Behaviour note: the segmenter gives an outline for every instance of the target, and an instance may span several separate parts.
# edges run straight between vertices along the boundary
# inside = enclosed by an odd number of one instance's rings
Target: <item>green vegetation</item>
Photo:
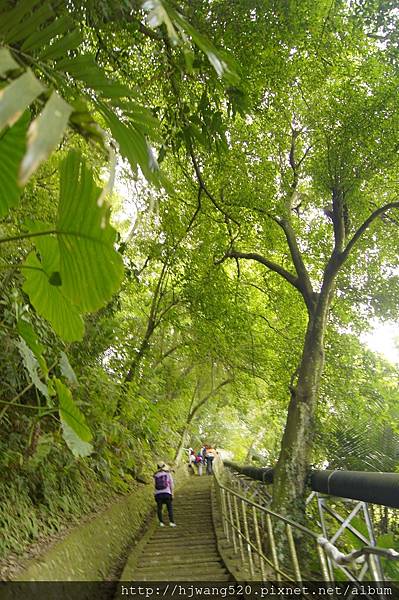
[[[397,12],[390,2],[335,2],[246,0],[146,1],[57,2],[0,0],[0,371],[0,507],[0,560],[55,532],[147,479],[158,456],[173,461],[185,446],[209,442],[233,452],[236,459],[276,464],[273,502],[276,509],[302,519],[307,471],[311,464],[353,469],[396,470],[399,443],[397,369],[374,355],[358,341],[372,319],[398,319],[398,142],[399,138]]]

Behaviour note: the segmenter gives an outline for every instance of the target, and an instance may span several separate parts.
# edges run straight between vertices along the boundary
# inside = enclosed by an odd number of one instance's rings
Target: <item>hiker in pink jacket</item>
[[[161,462],[156,465],[158,469],[154,475],[154,482],[155,488],[154,493],[157,506],[157,513],[160,526],[164,528],[163,516],[162,514],[163,504],[166,504],[169,518],[169,525],[172,527],[176,527],[173,516],[173,507],[172,503],[173,497],[173,489],[174,485],[173,480],[168,468],[165,463]]]

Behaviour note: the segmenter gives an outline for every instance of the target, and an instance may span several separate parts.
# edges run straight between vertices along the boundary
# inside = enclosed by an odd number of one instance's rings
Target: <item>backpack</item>
[[[161,473],[154,476],[155,478],[155,489],[158,490],[163,490],[168,487],[168,477],[167,473],[163,472],[163,474],[161,471]]]

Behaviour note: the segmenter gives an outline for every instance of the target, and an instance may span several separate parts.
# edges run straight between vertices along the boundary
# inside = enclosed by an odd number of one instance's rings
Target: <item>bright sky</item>
[[[372,351],[380,353],[388,360],[392,363],[399,365],[399,324],[393,321],[388,321],[383,323],[376,321],[373,323],[374,329],[370,332],[361,336],[361,341],[367,345]]]

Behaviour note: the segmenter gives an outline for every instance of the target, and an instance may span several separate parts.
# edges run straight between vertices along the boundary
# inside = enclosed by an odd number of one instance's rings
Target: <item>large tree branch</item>
[[[183,343],[178,343],[172,347],[160,356],[160,358],[156,361],[152,367],[153,370],[157,369],[162,363],[165,359],[171,355],[177,350],[185,344]]]
[[[156,320],[156,316],[162,296],[162,290],[167,271],[168,259],[162,264],[162,269],[155,287],[150,309],[150,313],[148,317],[146,330],[138,351],[132,361],[129,369],[124,379],[124,383],[128,383],[132,381],[134,377],[137,368],[149,345],[150,339],[155,329],[160,324],[160,319]],[[120,409],[119,405],[117,407],[117,413]]]
[[[346,237],[345,227],[344,210],[344,193],[342,189],[337,185],[333,190],[333,207],[332,216],[334,231],[334,242],[335,251],[340,253],[344,250],[344,246]]]
[[[215,261],[215,265],[222,264],[227,258],[236,258],[252,260],[256,261],[282,276],[288,282],[300,291],[301,291],[299,285],[298,278],[288,271],[276,263],[259,254],[251,252],[248,253],[236,251],[231,249],[223,256],[223,258]]]
[[[303,281],[285,269],[280,265],[271,261],[265,257],[256,253],[246,253],[230,250],[222,257],[224,258],[215,261],[215,264],[221,264],[230,257],[236,259],[238,258],[252,260],[258,262],[274,272],[278,274],[299,291],[303,298],[307,308],[310,313],[313,311],[314,305],[314,294],[310,295],[309,291],[304,285]]]
[[[175,306],[180,303],[180,298],[178,297],[172,300],[161,312],[157,318],[154,322],[154,326],[153,329],[157,328],[159,326],[163,319],[166,314]]]
[[[193,150],[191,143],[189,147],[189,152],[192,162],[197,179],[200,187],[208,198],[209,198],[216,209],[224,215],[224,217],[230,220],[240,227],[240,223],[231,216],[217,201],[212,193],[208,189],[203,179],[202,174]]]
[[[369,216],[358,229],[348,243],[341,255],[343,263],[347,259],[350,253],[355,245],[373,222],[381,215],[385,214],[385,213],[394,208],[399,208],[399,201],[389,203],[377,209],[372,213]]]
[[[290,253],[298,278],[304,298],[307,304],[312,302],[314,293],[309,276],[308,272],[302,258],[302,255],[299,249],[294,230],[290,222],[285,219],[277,219],[276,217],[275,221],[283,230],[286,238]]]
[[[191,410],[188,416],[187,420],[187,424],[190,424],[198,410],[212,397],[217,394],[220,389],[233,381],[233,377],[228,378],[220,383],[198,402]]]

